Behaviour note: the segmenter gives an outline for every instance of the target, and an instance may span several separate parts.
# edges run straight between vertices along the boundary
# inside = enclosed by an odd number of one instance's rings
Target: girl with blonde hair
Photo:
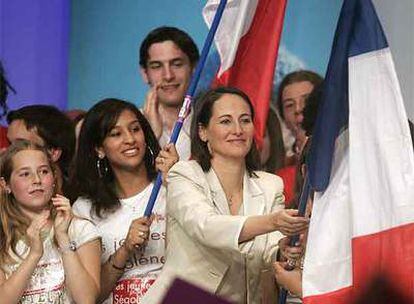
[[[74,217],[71,210],[69,200],[63,196],[55,193],[56,180],[52,164],[45,149],[29,141],[21,140],[12,144],[2,157],[0,165],[1,184],[0,203],[0,303],[38,303],[42,302],[53,303],[94,303],[99,292],[100,272],[100,239],[92,223],[86,220]]]

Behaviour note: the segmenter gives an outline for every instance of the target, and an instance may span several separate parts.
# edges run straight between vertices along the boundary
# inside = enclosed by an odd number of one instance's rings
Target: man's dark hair
[[[6,101],[8,96],[9,90],[15,93],[15,91],[11,85],[9,83],[6,78],[5,72],[2,64],[0,60],[0,106],[1,110],[0,114],[0,118],[6,115],[8,110],[8,107]]]
[[[141,44],[140,49],[140,56],[139,63],[142,68],[146,69],[149,56],[149,49],[152,45],[156,43],[160,43],[166,41],[171,41],[185,53],[188,57],[190,61],[191,66],[194,68],[199,58],[199,53],[198,49],[196,45],[190,36],[185,32],[177,28],[173,27],[169,27],[163,26],[164,27],[159,27],[151,31],[145,38]]]
[[[45,144],[45,148],[56,148],[61,149],[62,152],[58,162],[59,167],[64,177],[68,177],[68,171],[70,163],[74,154],[76,141],[74,127],[70,119],[62,112],[53,106],[47,105],[30,105],[10,112],[7,116],[7,121],[9,125],[16,120],[22,120],[28,130],[34,130],[40,138],[42,138]]]
[[[300,70],[288,74],[285,76],[280,84],[278,91],[277,104],[277,106],[280,116],[284,119],[282,96],[284,90],[286,86],[296,83],[306,81],[310,82],[314,87],[314,88],[318,86],[322,83],[323,79],[320,75],[312,71],[306,70]]]
[[[195,112],[192,122],[190,135],[191,139],[191,150],[192,158],[197,161],[205,172],[211,168],[211,155],[208,149],[206,142],[202,141],[199,135],[199,127],[202,126],[207,127],[212,116],[214,103],[225,94],[230,94],[239,96],[247,103],[251,111],[252,119],[254,119],[254,109],[248,96],[242,91],[236,88],[228,87],[219,87],[217,88],[208,90],[197,98],[194,108]],[[245,158],[246,168],[250,176],[254,176],[254,170],[259,169],[260,163],[255,142],[253,141],[251,148]]]

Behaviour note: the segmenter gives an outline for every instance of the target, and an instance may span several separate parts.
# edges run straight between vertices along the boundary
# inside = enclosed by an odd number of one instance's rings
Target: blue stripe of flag
[[[347,127],[349,114],[348,101],[348,58],[354,56],[388,47],[386,39],[373,5],[371,0],[344,0],[337,26],[330,58],[324,84],[321,103],[320,104],[319,111],[315,126],[308,165],[310,183],[312,188],[317,191],[324,191],[328,185],[330,177],[335,141],[341,130]]]

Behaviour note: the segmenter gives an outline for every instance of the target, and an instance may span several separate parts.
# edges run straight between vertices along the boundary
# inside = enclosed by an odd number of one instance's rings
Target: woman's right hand
[[[141,246],[148,240],[149,232],[149,228],[152,222],[150,218],[146,217],[142,217],[132,221],[127,236],[125,240],[124,245],[128,252],[132,252],[137,249]]]
[[[271,214],[271,220],[276,230],[280,231],[282,233],[287,236],[290,236],[302,233],[308,228],[309,220],[308,218],[298,216],[298,211],[293,209],[285,209],[278,211]]]
[[[43,227],[47,224],[49,218],[50,212],[49,210],[44,210],[39,215],[35,216],[30,225],[27,229],[26,233],[28,244],[30,248],[30,254],[35,256],[39,259],[43,254],[43,241],[41,238],[41,231]]]

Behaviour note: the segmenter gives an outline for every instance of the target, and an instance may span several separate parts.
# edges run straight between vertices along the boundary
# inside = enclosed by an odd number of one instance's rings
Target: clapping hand
[[[72,219],[73,215],[69,200],[65,197],[56,193],[56,196],[52,198],[52,203],[56,211],[56,216],[54,222],[54,227],[57,239],[67,236],[69,226]]]
[[[30,248],[30,254],[35,255],[39,259],[43,254],[43,241],[41,238],[41,231],[47,223],[49,218],[50,212],[49,210],[44,210],[39,214],[35,216],[26,231],[27,241]]]
[[[159,88],[159,85],[155,84],[149,89],[145,99],[143,112],[145,116],[149,122],[152,129],[157,139],[161,137],[163,129],[163,124],[159,109],[158,95],[157,92]]]

